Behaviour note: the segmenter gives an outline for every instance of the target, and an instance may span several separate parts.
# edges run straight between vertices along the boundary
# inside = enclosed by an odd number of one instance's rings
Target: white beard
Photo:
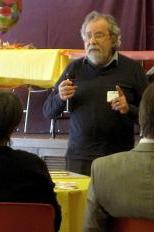
[[[100,51],[96,50],[91,50],[93,51],[88,52],[87,56],[91,63],[95,64],[96,65],[103,64],[104,62],[104,60],[102,54],[101,55]]]

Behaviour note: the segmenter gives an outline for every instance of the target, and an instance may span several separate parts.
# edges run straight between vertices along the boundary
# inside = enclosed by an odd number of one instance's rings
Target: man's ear
[[[115,35],[111,35],[112,43],[112,47],[115,48],[117,47],[117,37]]]

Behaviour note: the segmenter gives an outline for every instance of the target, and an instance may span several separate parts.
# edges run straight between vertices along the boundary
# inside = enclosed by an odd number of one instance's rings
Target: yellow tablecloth
[[[69,57],[66,55],[64,55],[64,49],[0,49],[0,85],[6,86],[6,87],[23,85],[26,84],[39,86],[45,88],[49,88],[53,86],[57,81],[69,62]]]
[[[86,176],[82,176],[80,177],[71,177],[57,178],[53,178],[54,183],[55,182],[75,182],[78,188],[77,189],[69,190],[60,190],[58,189],[56,190],[57,194],[57,198],[62,208],[62,221],[61,228],[60,232],[81,232],[82,230],[83,223],[84,217],[84,213],[86,201],[86,195],[88,187],[90,181],[90,177]]]

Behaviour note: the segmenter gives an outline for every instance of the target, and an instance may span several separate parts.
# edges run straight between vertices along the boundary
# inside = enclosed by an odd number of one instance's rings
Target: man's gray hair
[[[119,46],[120,48],[121,40],[121,34],[120,29],[117,23],[115,18],[112,16],[107,14],[103,14],[96,11],[93,11],[86,16],[81,28],[81,36],[84,41],[85,37],[85,32],[87,24],[92,21],[96,21],[102,19],[102,20],[106,20],[108,22],[109,26],[109,32],[111,36],[113,36],[115,44],[115,48],[116,50]]]

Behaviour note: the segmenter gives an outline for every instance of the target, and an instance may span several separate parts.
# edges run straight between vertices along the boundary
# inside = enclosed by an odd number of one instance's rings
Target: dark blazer
[[[97,159],[93,162],[92,169],[92,178],[90,187],[89,187],[87,207],[85,218],[84,232],[101,232],[108,231],[107,223],[111,217],[130,217],[145,218],[154,219],[154,143],[139,143],[135,148],[130,151],[118,153],[113,155]]]
[[[54,184],[51,179],[47,169],[46,165],[43,160],[41,160],[38,156],[28,152],[19,150],[14,150],[8,147],[0,147],[0,202],[27,202],[46,203],[54,205],[56,218],[55,221],[55,228],[57,232],[59,228],[61,220],[61,211],[56,199],[56,195],[54,192]]]

